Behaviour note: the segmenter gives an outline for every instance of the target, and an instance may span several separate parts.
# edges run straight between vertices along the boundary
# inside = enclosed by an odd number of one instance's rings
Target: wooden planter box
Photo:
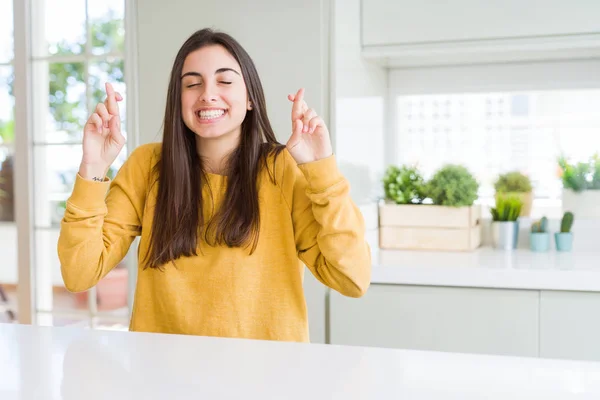
[[[471,251],[481,246],[481,206],[477,205],[469,207],[451,207],[432,205],[409,205],[381,204],[379,210],[379,221],[380,247],[384,249],[457,251]]]

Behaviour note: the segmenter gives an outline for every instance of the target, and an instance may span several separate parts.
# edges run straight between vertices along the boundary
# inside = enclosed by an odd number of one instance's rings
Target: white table
[[[600,399],[600,363],[545,360],[540,359],[396,350],[391,349],[286,343],[215,338],[27,326],[0,324],[0,398],[4,400],[75,399],[79,400],[108,399],[180,400],[185,399],[312,399],[409,399],[413,400],[528,399]]]

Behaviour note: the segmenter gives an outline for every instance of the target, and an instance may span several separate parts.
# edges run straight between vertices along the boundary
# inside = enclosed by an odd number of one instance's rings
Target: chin
[[[196,135],[198,137],[204,139],[217,139],[227,137],[235,133],[237,131],[234,129],[217,129],[217,127],[212,127],[207,129],[207,127],[202,127],[195,126],[192,130]]]

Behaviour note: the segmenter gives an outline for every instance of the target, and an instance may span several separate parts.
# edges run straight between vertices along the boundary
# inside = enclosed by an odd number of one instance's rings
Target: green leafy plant
[[[564,214],[561,221],[561,225],[560,232],[563,233],[569,233],[571,230],[574,220],[574,216],[572,212],[567,212],[564,213]]]
[[[438,170],[426,185],[426,192],[428,196],[434,204],[439,205],[456,207],[467,206],[471,206],[478,197],[479,184],[467,168],[461,165],[451,164],[447,164]]]
[[[515,196],[507,196],[496,199],[496,207],[490,209],[492,216],[493,221],[503,222],[510,221],[516,221],[520,214],[523,205],[523,201],[519,197]]]
[[[591,189],[594,190],[600,190],[600,156],[596,153],[592,158],[593,167],[592,168],[593,172],[592,174]]]
[[[572,190],[576,192],[581,192],[587,190],[600,190],[600,158],[597,153],[585,162],[570,163],[565,156],[561,156],[558,161],[558,164],[561,170],[561,177],[564,188]]]
[[[529,177],[518,171],[512,171],[500,175],[496,181],[494,185],[496,192],[503,193],[509,193],[513,192],[526,193],[532,191],[532,185]]]
[[[9,144],[14,142],[14,120],[10,119],[12,120],[4,121],[0,120],[0,142],[5,144]]]
[[[0,199],[8,197],[8,193],[0,187]],[[5,179],[1,177],[0,178],[0,185],[4,183],[5,181]]]
[[[534,233],[547,233],[548,231],[548,221],[547,217],[543,216],[540,220],[533,223],[531,227],[531,232]]]
[[[393,201],[397,204],[419,204],[425,199],[425,181],[421,174],[416,167],[404,166],[399,167],[395,166],[390,166],[386,171],[383,180],[384,190],[386,199]]]

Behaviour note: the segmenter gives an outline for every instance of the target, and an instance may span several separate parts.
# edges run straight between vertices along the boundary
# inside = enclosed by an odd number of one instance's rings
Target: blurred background
[[[201,1],[193,0],[0,0],[0,321],[127,331],[136,278],[136,244],[127,258],[91,291],[73,294],[64,290],[56,248],[60,222],[81,158],[82,127],[97,102],[104,101],[104,82],[111,81],[126,100],[120,105],[127,145],[109,173],[114,176],[130,152],[141,144],[160,141],[168,79],[174,56],[185,39],[198,28],[211,27],[233,34],[254,58],[264,86],[271,120],[281,143],[290,136],[288,95],[305,86],[307,102],[324,117],[330,129],[337,158],[352,187],[351,194],[365,216],[377,277],[364,299],[342,299],[317,283],[307,271],[306,288],[312,342],[508,354],[600,359],[600,347],[592,338],[600,334],[600,288],[513,283],[511,274],[500,287],[455,281],[484,263],[503,269],[582,269],[596,274],[600,201],[600,98],[600,1],[590,0],[503,1],[313,0]],[[413,174],[405,181],[389,168],[414,168],[425,183],[448,164],[461,165],[477,183],[470,206],[477,207],[475,239],[450,250],[434,222],[424,234],[397,229],[389,237],[380,229],[394,218],[380,214],[382,204],[398,206],[420,202]],[[493,232],[494,221],[490,212],[502,192],[526,193],[529,210],[521,215],[514,251],[502,251]],[[575,212],[575,239],[567,255],[554,251],[535,252],[528,234],[533,223],[546,216],[550,230],[559,230],[565,210]],[[378,272],[408,265],[423,268],[408,277],[386,280]],[[432,270],[429,280],[419,273],[429,266],[460,269]],[[503,187],[497,182],[510,171],[519,173]],[[583,282],[599,275],[576,275]],[[553,283],[571,279],[552,275]],[[545,327],[556,336],[541,337]],[[578,318],[561,324],[567,314]],[[489,325],[492,314],[502,318]],[[539,316],[543,305],[548,321]]]

